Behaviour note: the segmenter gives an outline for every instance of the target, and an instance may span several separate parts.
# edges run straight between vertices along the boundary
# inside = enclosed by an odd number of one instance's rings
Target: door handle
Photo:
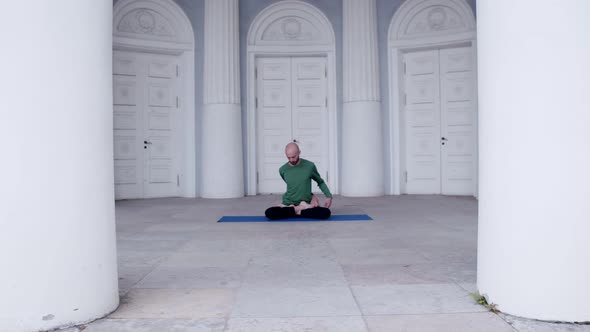
[[[295,139],[293,139],[294,144],[295,143],[300,143]]]
[[[445,145],[445,142],[449,140],[448,139],[444,137],[441,137],[441,144],[444,145]]]
[[[150,141],[144,140],[144,144],[149,145],[153,143]]]

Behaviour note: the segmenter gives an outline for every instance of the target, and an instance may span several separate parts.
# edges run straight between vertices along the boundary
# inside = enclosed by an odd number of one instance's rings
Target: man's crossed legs
[[[295,217],[299,217],[317,219],[327,219],[331,216],[331,211],[327,208],[319,206],[319,202],[315,196],[312,196],[312,199],[310,203],[303,201],[298,205],[294,205],[286,206],[282,204],[274,207],[268,208],[265,212],[266,217],[272,220],[276,220]]]

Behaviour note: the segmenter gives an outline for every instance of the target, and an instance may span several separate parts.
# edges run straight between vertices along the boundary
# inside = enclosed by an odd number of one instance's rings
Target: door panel
[[[405,83],[406,91],[405,120],[405,128],[406,148],[405,155],[407,175],[406,191],[410,194],[431,194],[440,192],[440,100],[438,62],[438,56],[437,51],[426,51],[424,52],[409,53],[404,56],[406,67]]]
[[[178,132],[174,128],[180,128],[178,122],[179,116],[175,115],[180,111],[176,107],[176,93],[177,87],[175,58],[162,56],[152,56],[146,58],[148,102],[144,126],[144,135],[150,144],[146,145],[144,161],[146,175],[144,181],[144,197],[165,197],[178,195],[179,179],[178,162],[179,151],[177,150]]]
[[[174,196],[178,195],[178,182],[180,149],[178,128],[180,128],[178,114],[180,110],[176,107],[177,85],[177,64],[176,57],[122,52],[115,52],[113,60],[114,142],[115,191],[116,199]]]
[[[283,193],[286,189],[283,181],[278,174],[278,169],[287,161],[284,152],[284,146],[291,141],[296,140],[302,151],[301,157],[314,162],[323,178],[327,180],[327,148],[326,79],[326,64],[324,58],[314,57],[286,58],[261,58],[257,60],[258,75],[257,84],[258,105],[257,109],[258,163],[258,193]],[[318,190],[317,185],[313,191]]]
[[[258,162],[258,192],[263,193],[271,193],[284,192],[286,187],[284,183],[278,174],[278,169],[285,162],[284,145],[291,139],[291,74],[289,58],[262,58],[257,60],[258,76],[257,84],[258,106],[257,110]]]
[[[315,163],[319,173],[325,181],[328,181],[327,170],[328,163],[327,148],[328,144],[326,130],[327,126],[326,117],[326,63],[325,58],[317,58],[292,58],[292,68],[294,76],[292,82],[293,94],[294,98],[292,106],[292,138],[297,140],[302,152],[301,157],[309,160]],[[320,191],[315,182],[312,187],[314,192]]]
[[[114,177],[116,198],[140,198],[143,191],[141,152],[141,133],[137,126],[142,120],[141,106],[142,92],[138,85],[138,61],[136,55],[121,53],[116,53],[113,60],[113,110],[114,152]]]
[[[441,96],[441,136],[447,139],[441,147],[442,169],[442,193],[452,195],[474,195],[475,181],[475,124],[474,79],[471,49],[469,46],[464,48],[444,49],[440,51],[440,66],[442,91]]]
[[[405,142],[406,192],[412,194],[434,194],[473,195],[475,186],[475,116],[473,59],[470,47],[414,52],[404,54],[406,102],[404,106]]]

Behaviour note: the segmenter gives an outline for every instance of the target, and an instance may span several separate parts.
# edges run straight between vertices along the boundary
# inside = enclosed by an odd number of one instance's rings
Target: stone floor
[[[390,196],[378,198],[334,198],[333,214],[370,214],[374,221],[264,223],[216,223],[222,215],[262,215],[265,208],[279,202],[279,196],[257,196],[238,199],[216,200],[179,198],[124,201],[117,202],[117,226],[121,306],[107,318],[62,331],[107,332],[127,331],[152,332],[242,331],[246,332],[289,331],[380,332],[403,331],[590,331],[590,326],[538,322],[489,312],[468,295],[476,290],[477,201],[473,198],[433,196]]]

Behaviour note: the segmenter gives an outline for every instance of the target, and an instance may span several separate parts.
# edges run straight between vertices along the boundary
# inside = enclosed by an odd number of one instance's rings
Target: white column
[[[0,141],[2,145],[0,200],[0,261],[2,265],[0,276],[0,332],[49,330],[55,327],[85,322],[101,317],[116,309],[118,301],[113,185],[112,98],[112,3],[107,1],[90,1],[68,0],[58,1],[30,0],[2,5],[5,14],[0,23],[0,39],[5,47],[0,57],[2,65],[2,96]]]
[[[382,125],[380,105],[377,39],[376,8],[376,0],[343,0],[343,68],[344,88],[343,97],[342,172],[341,193],[346,196],[379,196],[384,194]]]
[[[241,107],[240,103],[239,46],[239,16],[238,0],[206,0],[205,4],[204,49],[204,97],[202,149],[202,185],[201,196],[208,198],[225,198],[240,197],[244,195]]]
[[[586,0],[496,0],[477,2],[478,33],[480,162],[478,265],[478,289],[504,313],[544,320],[573,321],[590,321],[590,204],[590,98],[590,41],[588,37],[590,2]]]

